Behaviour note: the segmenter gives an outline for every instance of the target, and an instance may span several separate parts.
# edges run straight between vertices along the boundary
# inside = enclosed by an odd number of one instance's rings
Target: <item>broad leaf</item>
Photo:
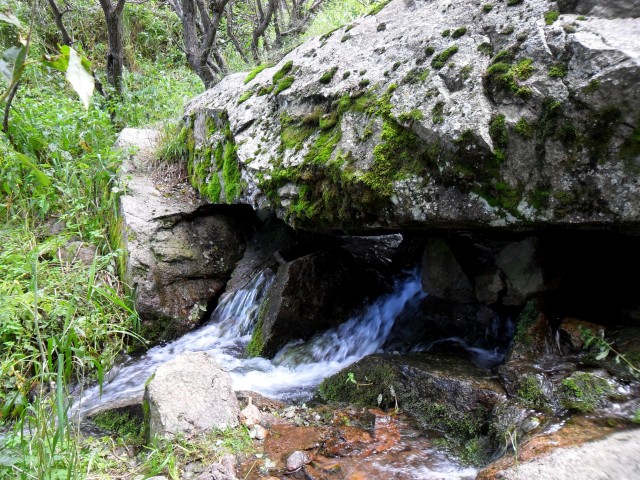
[[[603,348],[596,357],[596,360],[601,360],[607,357],[610,351],[609,348]]]
[[[21,28],[21,24],[17,17],[16,17],[5,7],[1,7],[0,5],[0,22],[2,22],[10,24],[15,26],[19,28]]]
[[[69,50],[69,62],[66,74],[66,78],[77,93],[85,106],[88,110],[90,99],[93,93],[95,83],[90,71],[86,68],[81,58],[74,49],[67,47]]]
[[[0,60],[0,73],[9,81],[13,81],[16,70],[17,65],[23,66],[24,60],[26,53],[26,49],[23,45],[19,47],[13,46],[3,52],[2,56],[2,60]]]

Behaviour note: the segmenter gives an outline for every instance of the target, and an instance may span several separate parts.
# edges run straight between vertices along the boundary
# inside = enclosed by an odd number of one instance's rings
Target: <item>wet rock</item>
[[[525,360],[534,361],[547,355],[551,355],[559,353],[559,346],[555,338],[547,316],[540,310],[540,303],[536,300],[530,300],[521,312],[517,321],[516,330],[511,349],[507,359],[508,361],[517,360]]]
[[[583,417],[575,417],[564,425],[547,433],[543,432],[528,439],[519,445],[517,453],[510,453],[483,469],[477,476],[477,480],[534,478],[548,480],[560,478],[572,480],[617,478],[626,479],[636,478],[640,470],[640,462],[637,455],[637,446],[640,439],[640,430],[633,430],[616,433],[616,429],[624,428],[624,425],[612,419],[591,419]]]
[[[503,276],[500,270],[496,268],[489,268],[474,277],[474,293],[477,300],[481,303],[487,305],[491,305],[497,303],[500,299],[505,287]]]
[[[438,238],[430,238],[426,243],[422,259],[422,275],[423,289],[430,295],[442,299],[465,303],[475,302],[472,285],[445,240]]]
[[[603,326],[570,317],[567,317],[562,320],[559,327],[559,331],[563,342],[569,345],[572,350],[577,351],[581,350],[584,346],[584,335],[581,331],[585,330],[591,332],[591,335],[597,335],[605,330]]]
[[[291,472],[296,471],[300,469],[305,465],[311,461],[311,457],[307,453],[300,451],[295,451],[287,458],[286,463],[286,471]]]
[[[563,380],[558,386],[555,392],[563,408],[571,411],[583,413],[589,413],[599,408],[604,407],[607,403],[608,396],[614,393],[614,389],[609,382],[608,375],[604,372],[576,372]]]
[[[255,219],[250,208],[235,208],[224,210],[203,207],[206,203],[188,184],[164,185],[156,180],[149,168],[160,135],[155,130],[123,129],[116,144],[120,148],[138,147],[137,153],[126,159],[123,166],[122,181],[126,183],[126,194],[120,198],[121,223],[117,226],[121,244],[126,251],[126,263],[122,265],[122,274],[135,292],[136,309],[142,320],[142,336],[153,343],[175,338],[198,325],[207,311],[222,293],[236,263],[242,256],[245,246],[245,237]]]
[[[340,249],[334,249],[330,251],[321,251],[300,257],[282,264],[278,269],[275,281],[261,309],[259,324],[247,349],[248,354],[271,357],[291,339],[309,339],[313,334],[337,325],[348,319],[356,307],[360,306],[368,293],[370,284],[365,273],[355,262],[351,255]]]
[[[479,461],[484,455],[488,455],[493,447],[489,438],[482,432],[487,432],[494,406],[506,400],[505,390],[495,380],[488,378],[486,373],[468,361],[455,357],[436,354],[423,353],[399,355],[370,355],[321,383],[319,392],[323,399],[390,408],[401,407],[404,411],[412,415],[423,428],[440,430],[445,434],[453,446],[460,446],[472,441],[477,448],[475,461]],[[355,385],[349,378],[355,379]]]
[[[239,406],[231,385],[231,379],[228,373],[220,368],[212,356],[203,352],[188,352],[159,367],[147,383],[144,396],[145,408],[145,423],[149,440],[155,436],[172,437],[181,433],[188,436],[216,428],[234,427],[238,425]]]

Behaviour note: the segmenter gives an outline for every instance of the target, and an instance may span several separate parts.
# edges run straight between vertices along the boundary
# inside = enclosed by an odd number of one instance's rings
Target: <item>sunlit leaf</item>
[[[74,49],[67,47],[69,50],[69,62],[66,74],[66,78],[79,96],[87,110],[89,106],[89,102],[94,90],[94,79],[90,72],[84,66],[81,58]]]
[[[609,353],[610,350],[608,348],[604,348],[604,349],[600,351],[600,353],[596,356],[596,360],[601,360],[607,357]]]

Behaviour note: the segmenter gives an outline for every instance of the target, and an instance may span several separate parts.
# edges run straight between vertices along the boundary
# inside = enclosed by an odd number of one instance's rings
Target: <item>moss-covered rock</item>
[[[589,413],[604,405],[609,394],[613,393],[613,388],[606,379],[594,373],[582,372],[577,372],[562,381],[556,392],[562,406],[568,410],[583,413]]]
[[[426,353],[388,356],[382,355],[371,355],[324,381],[319,388],[319,394],[324,400],[344,402],[367,406],[379,405],[385,408],[399,408],[411,414],[422,428],[440,431],[444,434],[448,445],[472,463],[482,463],[497,445],[489,435],[490,413],[496,404],[505,401],[505,392],[497,382],[487,378],[485,373],[466,360],[449,356]]]

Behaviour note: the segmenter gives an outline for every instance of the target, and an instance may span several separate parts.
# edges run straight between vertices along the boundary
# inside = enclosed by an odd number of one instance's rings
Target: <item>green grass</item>
[[[545,22],[547,25],[551,25],[559,18],[560,14],[559,12],[555,11],[549,11],[544,14]]]

